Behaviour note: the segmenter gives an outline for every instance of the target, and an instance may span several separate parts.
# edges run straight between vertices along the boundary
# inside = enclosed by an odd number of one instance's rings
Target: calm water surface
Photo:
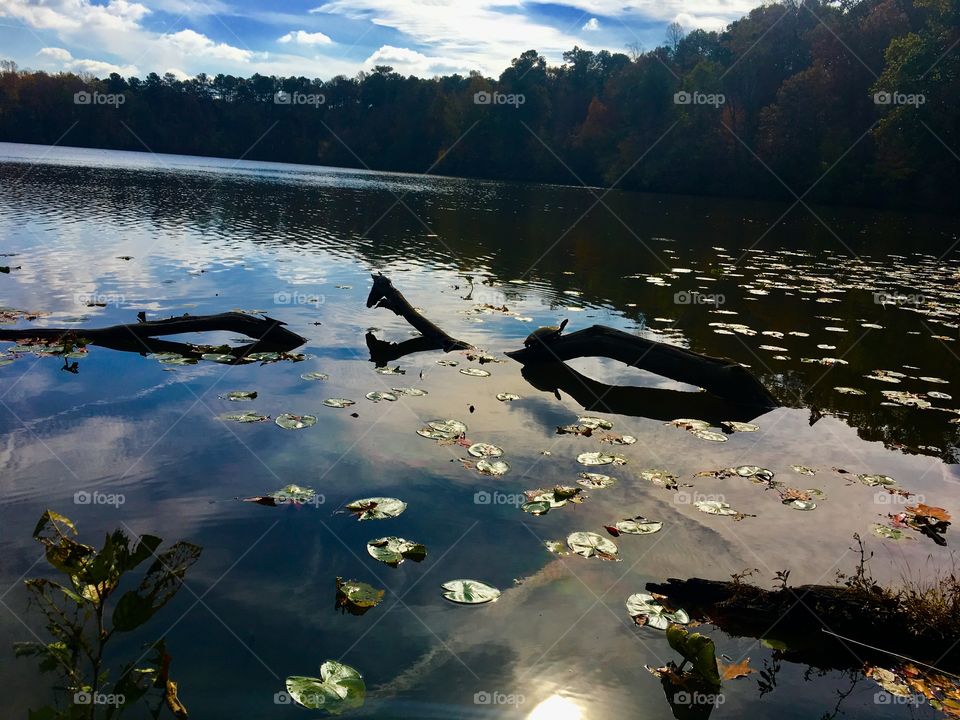
[[[865,536],[877,578],[928,577],[952,564],[951,549],[920,539],[885,542],[869,532],[890,511],[873,490],[831,470],[888,474],[930,503],[958,513],[958,409],[957,226],[946,218],[798,207],[743,202],[633,194],[211,159],[0,144],[0,250],[12,272],[0,276],[0,306],[45,313],[32,326],[74,327],[133,322],[139,310],[152,318],[240,310],[267,312],[307,339],[302,363],[170,366],[138,354],[92,347],[74,375],[59,358],[24,354],[0,368],[0,658],[5,718],[48,703],[54,692],[31,660],[14,660],[11,644],[45,632],[19,581],[48,572],[30,533],[48,506],[73,518],[89,543],[116,527],[198,543],[204,552],[177,598],[117,652],[119,657],[165,631],[181,698],[196,718],[278,718],[305,712],[273,703],[286,675],[314,675],[324,659],[340,659],[363,672],[369,693],[357,717],[402,718],[516,717],[557,720],[673,717],[658,681],[643,669],[674,658],[662,632],[633,626],[622,603],[649,582],[690,575],[720,579],[753,567],[761,584],[787,568],[792,583],[825,582],[853,568],[852,535]],[[388,311],[364,308],[374,271],[383,271],[426,314],[451,333],[501,357],[537,326],[570,318],[569,331],[599,323],[747,363],[784,405],[753,420],[761,429],[712,444],[663,422],[695,412],[674,394],[654,392],[628,416],[591,410],[639,442],[616,449],[629,463],[611,470],[619,484],[589,493],[588,501],[533,518],[502,500],[528,489],[576,480],[578,453],[608,448],[594,439],[555,434],[593,400],[581,387],[521,376],[518,363],[484,364],[491,377],[466,377],[457,371],[477,364],[454,352],[459,367],[438,366],[439,351],[403,357],[400,376],[374,373],[364,333],[399,342],[412,336],[410,327]],[[839,711],[852,718],[934,717],[930,709],[876,704],[873,682],[782,662],[773,691],[761,696],[756,675],[728,683],[712,718],[813,718]],[[619,538],[621,563],[550,555],[543,542],[639,514],[665,522],[658,535]],[[462,466],[463,448],[433,444],[414,432],[434,417],[467,422],[469,438],[502,446],[512,470],[497,480]],[[693,479],[698,471],[744,464],[767,466],[791,487],[817,487],[827,495],[813,512],[797,512],[746,479]],[[754,516],[738,522],[697,512],[683,497],[638,478],[645,468],[660,468]],[[597,382],[669,390],[697,390],[610,362],[583,358],[572,365]],[[387,589],[385,603],[359,618],[334,611],[334,579],[341,575]],[[428,559],[392,569],[367,556],[365,542],[391,533],[427,544]],[[497,604],[457,607],[440,597],[439,583],[461,577],[481,579],[505,591]],[[378,495],[403,498],[409,509],[397,519],[360,523],[334,510],[352,499]],[[321,506],[270,508],[236,501],[290,484],[310,485],[325,496]],[[317,415],[317,425],[300,431],[222,421],[219,415],[246,410]],[[771,649],[707,626],[721,653],[761,670],[771,665]],[[366,392],[415,385],[429,394],[373,404]],[[121,493],[120,507],[74,503],[75,492]],[[889,402],[882,390],[901,390],[927,398],[927,410]],[[257,390],[253,403],[233,403],[218,397],[231,390]],[[477,692],[515,696],[516,704],[476,703]],[[904,374],[896,385],[863,377],[877,369]],[[324,407],[324,398],[355,399],[350,409]],[[324,383],[301,380],[311,370],[330,375]],[[818,469],[813,478],[794,473],[794,463]],[[841,395],[836,386],[862,388],[864,395]],[[498,402],[499,391],[521,395],[515,402]],[[209,342],[238,341],[227,332]],[[511,312],[483,312],[485,303]]]

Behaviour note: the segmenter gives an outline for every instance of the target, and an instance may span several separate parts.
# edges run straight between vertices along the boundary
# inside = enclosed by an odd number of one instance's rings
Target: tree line
[[[572,48],[554,68],[534,49],[522,53],[495,80],[476,73],[431,78],[405,77],[387,66],[325,81],[303,77],[199,75],[189,80],[151,73],[144,78],[19,71],[11,61],[0,62],[0,140],[418,172],[508,180],[579,184],[658,192],[721,195],[953,211],[960,209],[960,51],[959,4],[953,0],[789,0],[762,5],[718,33],[696,30],[686,34],[673,25],[663,46],[627,54]]]

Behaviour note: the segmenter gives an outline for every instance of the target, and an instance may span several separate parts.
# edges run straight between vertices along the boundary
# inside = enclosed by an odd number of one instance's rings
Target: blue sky
[[[575,46],[625,52],[632,46],[650,49],[663,41],[667,24],[676,20],[688,30],[698,27],[717,29],[747,13],[759,0],[569,0],[565,2],[538,2],[527,0],[275,0],[266,3],[249,0],[0,0],[0,58],[15,60],[22,68],[125,75],[172,72],[180,78],[205,73],[302,75],[327,79],[341,73],[350,76],[379,64],[392,65],[398,72],[425,77],[474,70],[495,76],[524,50],[536,48],[552,63],[560,63],[562,52]]]

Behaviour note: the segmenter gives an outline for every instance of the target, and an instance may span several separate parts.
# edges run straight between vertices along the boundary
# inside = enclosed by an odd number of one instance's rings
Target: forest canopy
[[[671,28],[662,47],[625,54],[572,48],[554,68],[535,50],[524,51],[494,80],[478,73],[430,78],[404,77],[384,65],[350,78],[196,76],[192,80],[151,73],[144,78],[21,71],[10,60],[0,64],[0,140],[6,141],[265,160],[509,180],[579,184],[658,192],[721,195],[958,211],[960,170],[960,5],[953,0],[806,0],[765,4],[720,32]]]

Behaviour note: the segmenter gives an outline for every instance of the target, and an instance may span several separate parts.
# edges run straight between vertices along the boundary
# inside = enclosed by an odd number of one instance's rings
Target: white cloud
[[[364,66],[368,68],[377,65],[385,65],[392,66],[396,72],[406,75],[428,76],[438,74],[449,74],[456,73],[467,74],[472,68],[453,59],[431,56],[406,48],[384,45],[367,58],[364,62]]]
[[[277,39],[279,43],[293,43],[303,45],[313,45],[332,44],[333,40],[328,36],[321,32],[309,32],[302,30],[297,30],[286,33],[286,34]]]
[[[70,52],[62,48],[52,47],[46,47],[38,51],[37,55],[46,58],[59,62],[66,62],[71,60],[72,56]]]
[[[187,55],[193,56],[197,55],[228,60],[235,62],[246,62],[254,55],[253,51],[238,48],[224,43],[218,43],[205,36],[190,29],[187,29],[162,37],[160,42],[169,43]]]
[[[115,72],[123,76],[136,75],[138,71],[135,65],[119,65],[95,59],[74,58],[70,52],[63,48],[47,47],[38,51],[37,55],[53,62],[57,70],[64,70],[79,73],[87,73],[103,78]]]
[[[592,17],[583,25],[581,29],[585,31],[597,31],[600,27],[600,23],[596,17]]]

